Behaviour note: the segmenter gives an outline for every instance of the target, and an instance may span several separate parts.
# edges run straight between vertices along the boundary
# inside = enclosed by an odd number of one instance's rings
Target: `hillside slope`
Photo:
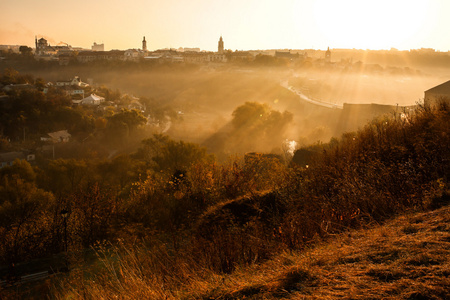
[[[437,210],[421,213],[409,214],[395,218],[384,225],[365,230],[353,231],[333,237],[329,242],[323,243],[304,252],[286,253],[264,264],[246,269],[242,269],[230,275],[224,275],[220,283],[197,295],[191,295],[186,298],[205,299],[359,299],[450,299],[450,207],[446,206]]]

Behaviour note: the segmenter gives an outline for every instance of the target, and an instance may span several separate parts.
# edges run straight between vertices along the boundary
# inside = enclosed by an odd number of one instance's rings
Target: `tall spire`
[[[147,43],[145,39],[145,35],[143,38],[142,45],[142,49],[143,51],[147,51]]]
[[[329,62],[327,63],[331,62],[331,52],[328,46],[326,53],[325,51],[325,62]]]
[[[224,50],[224,43],[221,35],[218,43],[218,52],[219,54],[223,54]]]

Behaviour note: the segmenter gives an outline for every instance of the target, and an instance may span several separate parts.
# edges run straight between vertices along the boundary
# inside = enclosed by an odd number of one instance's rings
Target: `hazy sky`
[[[226,49],[237,50],[264,49],[299,49],[312,48],[319,49],[334,48],[387,49],[394,47],[399,49],[432,48],[443,51],[450,51],[450,0],[189,0],[80,0],[76,1],[54,0],[0,0],[0,44],[34,46],[34,36],[45,37],[52,45],[62,42],[89,49],[94,42],[105,44],[105,50],[118,49],[141,48],[142,37],[146,36],[149,51],[169,47],[199,47],[203,50],[216,50],[219,37],[223,36]]]

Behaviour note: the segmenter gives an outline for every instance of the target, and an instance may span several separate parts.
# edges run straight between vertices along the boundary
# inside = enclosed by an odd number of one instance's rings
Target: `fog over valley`
[[[224,157],[230,154],[252,152],[274,152],[280,154],[286,141],[296,141],[298,146],[330,141],[330,137],[339,137],[342,132],[356,130],[378,114],[359,114],[353,110],[351,115],[342,116],[343,104],[378,104],[405,107],[413,106],[422,102],[424,91],[442,82],[446,77],[442,75],[442,71],[427,73],[411,67],[397,67],[374,64],[352,63],[342,60],[334,65],[306,61],[289,66],[267,66],[243,64],[217,65],[210,67],[194,65],[128,65],[118,66],[110,65],[105,68],[100,64],[89,66],[69,66],[44,71],[28,68],[27,72],[52,82],[79,76],[84,81],[90,80],[94,87],[104,86],[112,90],[138,98],[147,107],[143,115],[152,118],[158,115],[161,123],[158,128],[153,128],[148,134],[154,131],[166,134],[174,138],[197,143],[207,147],[208,151]],[[233,122],[233,111],[249,102],[263,105],[265,113],[269,116],[238,125]],[[275,120],[274,113],[284,115],[280,120]]]

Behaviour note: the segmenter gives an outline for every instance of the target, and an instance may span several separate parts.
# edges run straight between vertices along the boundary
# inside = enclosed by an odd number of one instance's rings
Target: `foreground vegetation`
[[[450,293],[450,281],[449,277],[450,257],[449,243],[450,233],[450,210],[447,206],[438,210],[422,213],[409,213],[388,222],[384,225],[362,230],[352,230],[332,237],[325,242],[317,242],[317,245],[302,251],[287,251],[262,264],[240,268],[230,275],[221,275],[204,279],[198,278],[184,287],[183,294],[177,295],[173,298],[196,299],[374,299],[446,299]],[[131,267],[122,265],[125,269]]]
[[[146,142],[141,150],[149,154],[147,163],[138,168],[126,169],[130,162],[125,159],[124,170],[109,169],[107,161],[98,166],[115,180],[141,170],[136,180],[127,186],[130,177],[114,184],[100,180],[94,173],[85,177],[75,175],[97,169],[74,163],[66,165],[64,160],[51,162],[45,174],[68,180],[65,184],[56,185],[70,190],[44,189],[27,165],[19,162],[11,168],[2,170],[2,194],[11,198],[2,204],[2,236],[1,251],[3,263],[51,253],[50,249],[63,251],[61,208],[70,207],[70,215],[67,221],[68,261],[70,272],[67,276],[57,275],[40,290],[41,295],[47,293],[56,298],[109,299],[120,297],[125,299],[210,298],[236,299],[252,296],[256,298],[284,297],[301,292],[316,297],[337,297],[347,291],[357,299],[370,294],[374,297],[396,295],[405,298],[425,289],[425,297],[440,298],[449,291],[439,287],[445,280],[448,257],[445,247],[448,242],[448,218],[437,216],[435,221],[404,223],[402,229],[379,229],[385,232],[365,240],[356,232],[333,243],[343,243],[342,247],[325,252],[330,256],[305,260],[323,250],[304,251],[316,243],[342,232],[380,222],[409,210],[421,210],[439,207],[448,203],[448,178],[450,163],[450,108],[443,104],[436,107],[419,107],[413,115],[380,118],[356,133],[347,133],[339,140],[310,148],[306,166],[285,165],[277,156],[254,154],[222,164],[216,163],[195,147],[159,135]],[[199,153],[184,165],[162,164],[176,161],[178,156],[165,160],[170,153]],[[82,250],[90,246],[98,252],[99,260],[87,259]],[[385,289],[375,290],[369,286],[373,280],[392,282]],[[390,244],[386,239],[400,230],[405,237]],[[246,274],[254,274],[242,284],[235,284]],[[360,248],[343,246],[354,239]],[[420,275],[435,272],[430,278],[422,280]],[[340,273],[330,273],[329,263]],[[170,152],[176,148],[196,151]],[[269,264],[277,264],[279,270],[266,274],[275,268]],[[402,289],[406,285],[412,282],[417,286]],[[433,228],[426,226],[427,222],[436,222]],[[365,269],[358,269],[364,262],[369,262]],[[426,234],[435,234],[425,243]],[[28,196],[18,193],[24,190],[29,191]],[[411,248],[411,244],[419,244],[418,249]],[[427,252],[428,246],[435,250]]]
[[[328,238],[326,242],[316,240],[315,245],[301,251],[285,250],[264,263],[247,266],[240,266],[231,274],[216,273],[203,266],[188,264],[186,258],[174,257],[164,251],[151,251],[141,248],[125,248],[118,257],[118,263],[104,257],[109,251],[100,250],[101,264],[106,272],[89,280],[78,273],[56,288],[57,292],[54,298],[63,299],[159,299],[356,299],[446,299],[450,293],[450,252],[449,248],[450,234],[450,207],[446,206],[440,209],[423,213],[408,213],[389,221],[383,226],[377,225],[370,229],[351,230]]]

